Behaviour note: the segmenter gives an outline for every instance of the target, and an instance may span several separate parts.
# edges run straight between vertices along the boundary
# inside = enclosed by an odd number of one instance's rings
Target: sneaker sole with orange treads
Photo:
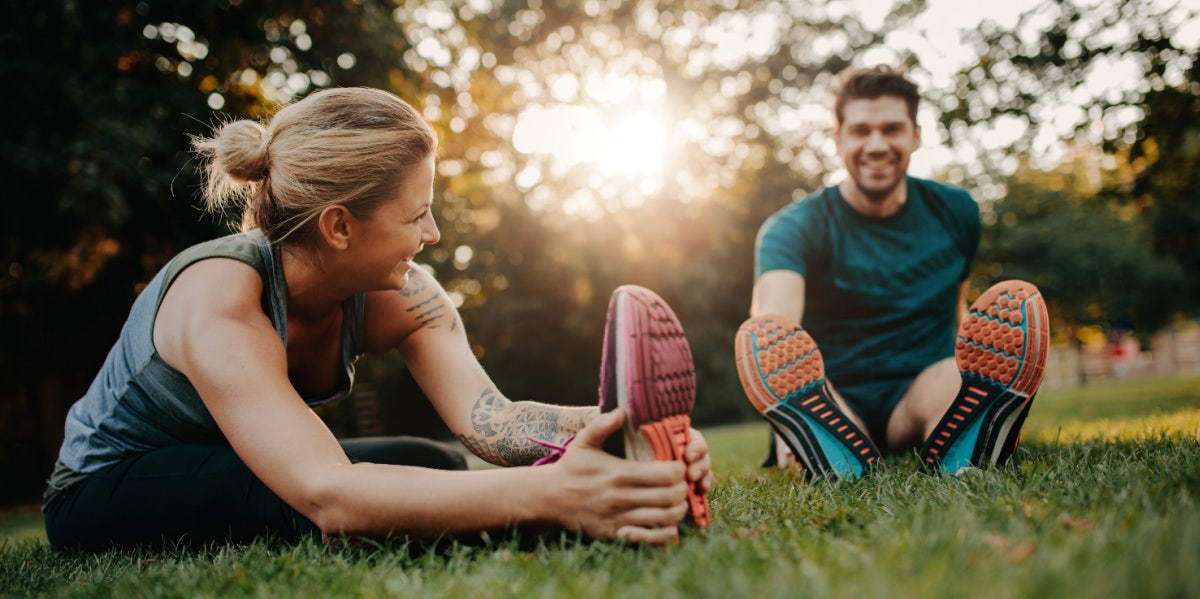
[[[691,430],[691,413],[695,403],[696,387],[693,359],[682,325],[668,304],[651,290],[635,285],[624,285],[613,291],[608,310],[601,369],[600,404],[603,413],[620,407],[627,414],[622,446],[606,446],[611,453],[640,461],[683,461]],[[697,483],[688,487],[689,523],[700,528],[708,528],[711,519],[707,499]]]
[[[735,355],[739,377],[749,400],[784,440],[807,471],[813,475],[852,479],[861,477],[880,462],[880,453],[868,436],[837,407],[825,379],[823,359],[812,337],[792,320],[777,315],[767,315],[752,318],[741,325],[735,340]]]
[[[923,465],[955,474],[965,468],[1006,464],[1017,447],[1020,431],[1044,375],[1049,341],[1048,315],[1044,299],[1037,287],[1024,281],[1011,280],[998,283],[983,293],[972,305],[960,327],[955,353],[962,382],[959,393],[924,445],[921,456]]]

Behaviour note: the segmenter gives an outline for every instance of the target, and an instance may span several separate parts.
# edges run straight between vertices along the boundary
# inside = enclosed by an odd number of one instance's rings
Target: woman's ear
[[[356,220],[345,207],[340,205],[334,205],[324,208],[318,216],[317,227],[321,237],[332,249],[344,250],[350,246],[350,236]]]

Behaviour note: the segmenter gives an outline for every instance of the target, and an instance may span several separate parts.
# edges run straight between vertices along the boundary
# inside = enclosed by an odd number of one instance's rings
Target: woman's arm
[[[560,445],[598,415],[598,407],[566,407],[527,401],[512,402],[498,390],[472,352],[458,313],[449,297],[434,278],[418,267],[411,272],[409,284],[400,292],[377,292],[369,294],[367,305],[367,350],[375,353],[399,348],[416,380],[456,437],[471,451],[488,462],[504,466],[529,465],[550,451],[533,440]]]
[[[472,452],[490,463],[507,466],[530,464],[548,453],[548,449],[532,439],[560,446],[599,415],[598,407],[566,407],[527,401],[511,401],[498,390],[471,351],[461,320],[449,297],[435,279],[422,269],[414,269],[407,286],[401,292],[379,292],[370,295],[368,301],[368,351],[379,352],[399,346],[415,378],[457,438]],[[700,432],[693,429],[686,457],[688,481],[699,484],[705,494],[712,486],[711,462],[706,442]]]
[[[463,432],[456,432],[456,437],[471,451],[481,458],[491,463],[504,466],[527,465],[548,454],[548,448],[532,441],[537,440],[560,446],[599,414],[598,408],[565,407],[526,401],[512,402],[499,393],[494,387],[487,387],[470,407],[470,429]]]
[[[599,538],[624,538],[632,541],[665,542],[675,536],[675,525],[686,509],[683,465],[671,463],[633,464],[602,453],[598,439],[620,426],[619,414],[600,419],[582,431],[568,456],[549,467],[452,472],[376,464],[351,464],[331,432],[304,403],[287,379],[286,349],[259,305],[263,286],[255,270],[237,261],[210,258],[183,271],[165,297],[155,324],[154,339],[162,358],[189,378],[237,454],[268,487],[329,535],[344,533],[384,537],[391,534],[431,537],[499,529],[516,524],[560,526]]]

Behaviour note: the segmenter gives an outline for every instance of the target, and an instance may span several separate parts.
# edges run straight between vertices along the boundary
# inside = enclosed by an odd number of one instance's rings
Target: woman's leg
[[[343,449],[351,459],[362,462],[397,465],[404,465],[446,470],[467,470],[467,462],[462,452],[447,444],[423,438],[400,436],[379,436],[372,437],[349,438],[340,440]]]
[[[182,544],[195,546],[224,541],[245,542],[268,533],[288,542],[319,534],[319,530],[259,481],[228,445],[184,445],[160,449],[132,457],[93,473],[64,491],[46,507],[46,525],[48,538],[55,549],[77,548],[94,552],[114,548]]]
[[[160,449],[130,458],[92,474],[61,493],[46,507],[46,529],[51,544],[55,549],[76,548],[92,551],[148,545],[177,544],[202,545],[217,542],[246,542],[267,533],[287,542],[321,534],[315,525],[268,489],[227,445],[186,445]],[[342,440],[343,450],[356,461],[443,469],[467,469],[464,455],[445,443],[410,437],[370,437]]]

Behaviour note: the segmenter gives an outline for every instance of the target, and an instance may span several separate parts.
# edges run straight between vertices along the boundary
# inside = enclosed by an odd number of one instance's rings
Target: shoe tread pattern
[[[1043,297],[1037,287],[1025,281],[1012,280],[998,283],[983,293],[972,305],[962,323],[956,340],[955,355],[962,382],[959,394],[928,439],[922,452],[922,461],[930,466],[938,465],[956,444],[975,442],[970,454],[970,466],[1006,463],[1016,448],[1020,430],[1044,374],[1049,341],[1048,315]],[[947,470],[957,470],[962,464],[943,464]],[[975,440],[962,436],[968,431],[974,431]]]
[[[623,330],[610,330],[605,339],[606,367],[616,368],[617,360],[609,349],[622,351],[625,355],[628,417],[625,434],[642,436],[657,461],[685,461],[684,453],[690,440],[691,413],[695,403],[696,389],[694,365],[691,352],[682,325],[673,311],[658,295],[646,288],[634,285],[624,285],[615,290],[609,308],[609,329],[616,329],[612,325],[618,310],[623,316]],[[695,484],[688,488],[689,520],[691,525],[698,528],[709,528],[711,517],[706,495]],[[601,384],[601,405],[604,412],[607,404],[616,405],[615,390],[611,390],[616,383],[615,372],[602,373],[602,378],[608,377],[607,384]]]
[[[865,434],[838,409],[825,383],[822,357],[812,337],[795,323],[781,316],[767,315],[748,320],[740,327],[736,341],[736,360],[740,379],[750,401],[781,435],[808,471],[815,475],[829,474],[851,478],[860,476],[881,457],[879,451]],[[831,437],[850,453],[857,464],[836,468],[832,465],[826,452],[832,448],[823,448],[819,436]],[[811,422],[825,429],[823,434],[810,429]]]

